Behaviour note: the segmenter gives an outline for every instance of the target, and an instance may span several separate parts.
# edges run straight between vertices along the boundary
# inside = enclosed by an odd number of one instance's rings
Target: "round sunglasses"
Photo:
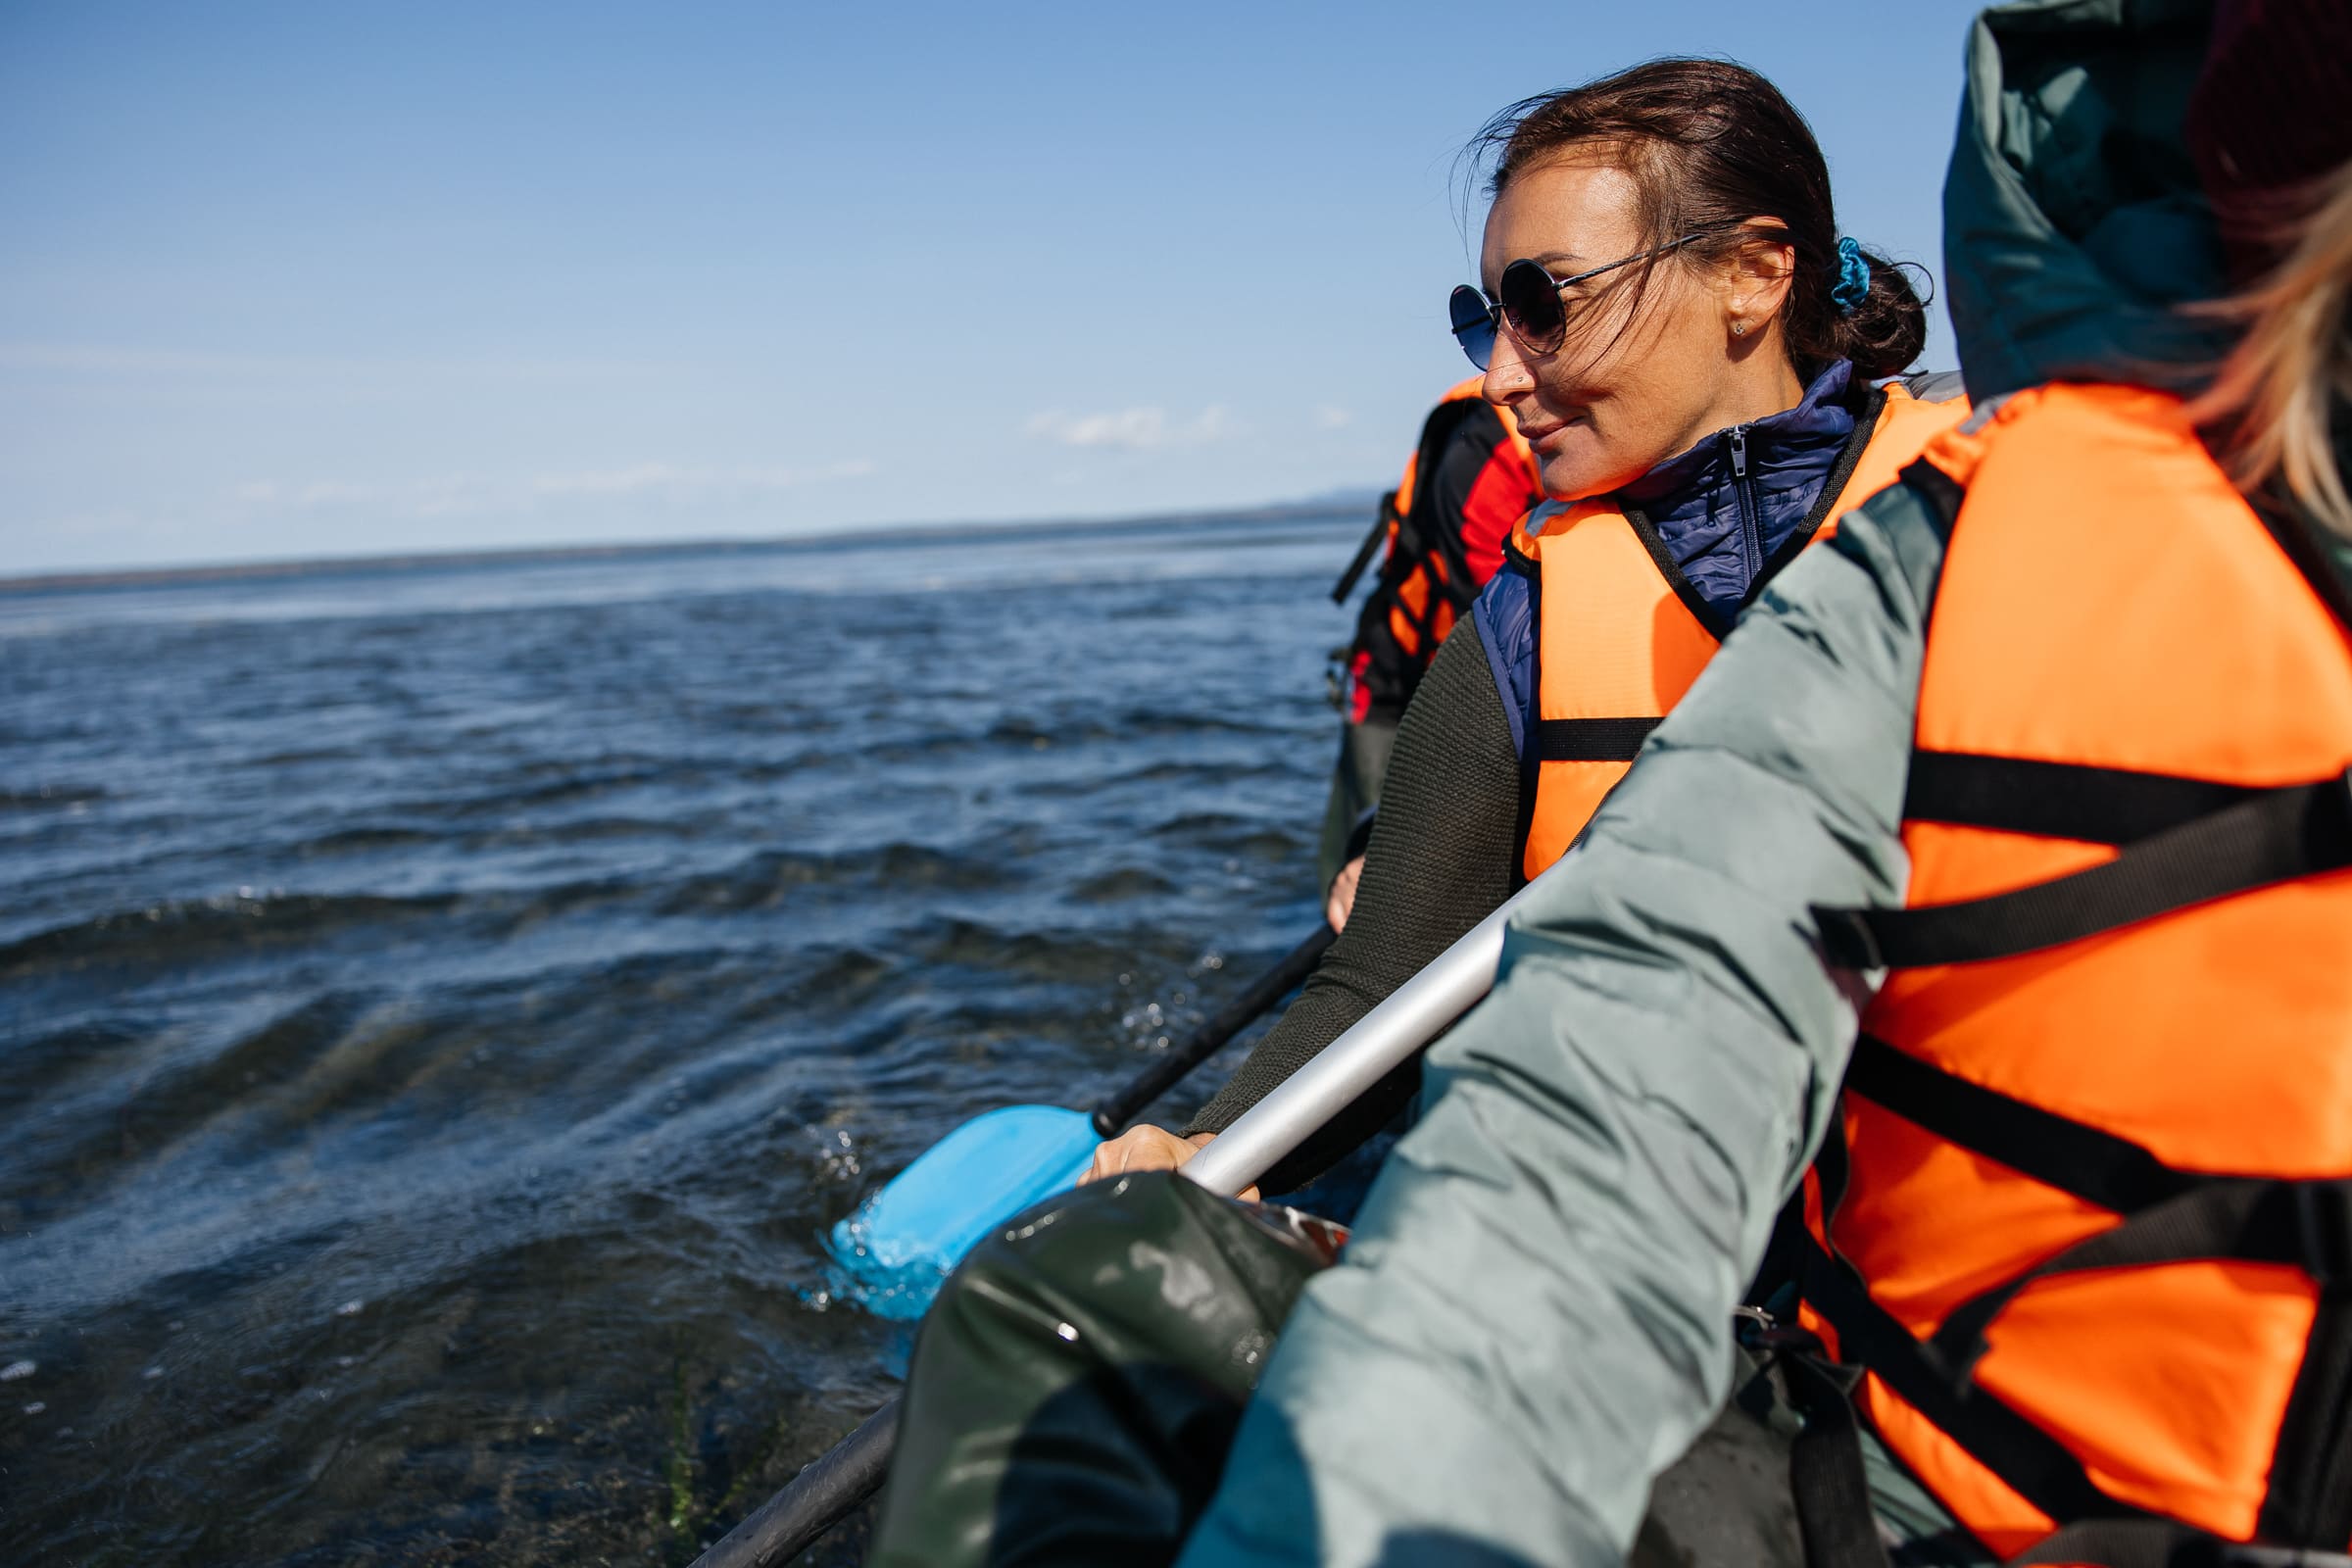
[[[1506,327],[1531,355],[1545,356],[1557,352],[1565,342],[1569,313],[1560,295],[1573,285],[1677,249],[1697,239],[1706,231],[1702,230],[1563,278],[1554,278],[1543,265],[1529,258],[1509,262],[1498,279],[1498,295],[1491,297],[1474,285],[1463,284],[1452,289],[1448,306],[1451,331],[1474,366],[1481,370],[1489,369],[1498,332]]]

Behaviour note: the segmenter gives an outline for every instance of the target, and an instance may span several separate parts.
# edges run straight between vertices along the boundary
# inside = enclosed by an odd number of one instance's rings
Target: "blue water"
[[[1294,945],[1313,925],[1312,843],[1336,731],[1320,668],[1349,619],[1323,595],[1363,523],[1355,512],[1309,517],[316,573],[276,579],[0,594],[0,1561],[49,1564],[682,1562],[891,1393],[908,1333],[826,1296],[822,1233],[877,1182],[969,1114],[1009,1102],[1086,1103]]]

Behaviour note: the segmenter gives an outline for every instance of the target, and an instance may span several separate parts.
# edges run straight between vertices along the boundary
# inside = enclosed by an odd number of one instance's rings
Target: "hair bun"
[[[1927,332],[1925,306],[1902,269],[1848,239],[1839,242],[1839,281],[1831,292],[1838,308],[1829,324],[1833,351],[1852,363],[1858,374],[1874,380],[1899,374],[1917,359],[1925,348]],[[1848,306],[1852,293],[1847,284],[1858,270],[1863,284],[1858,300]],[[1845,248],[1852,247],[1850,263]]]

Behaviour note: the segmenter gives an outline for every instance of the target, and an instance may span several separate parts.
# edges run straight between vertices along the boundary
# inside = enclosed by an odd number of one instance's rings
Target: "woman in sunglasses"
[[[1494,158],[1478,285],[1453,290],[1452,332],[1531,445],[1548,502],[1525,521],[1469,619],[1443,644],[1400,725],[1381,808],[1348,925],[1299,999],[1226,1086],[1180,1133],[1139,1126],[1099,1151],[1093,1176],[1178,1165],[1562,853],[1771,575],[1965,414],[1955,376],[1883,387],[1924,345],[1924,309],[1899,269],[1838,232],[1825,162],[1804,120],[1768,80],[1726,61],[1663,60],[1509,108],[1478,143]],[[1366,1140],[1409,1100],[1418,1065],[1402,1069],[1269,1175],[1268,1191],[1296,1189]]]

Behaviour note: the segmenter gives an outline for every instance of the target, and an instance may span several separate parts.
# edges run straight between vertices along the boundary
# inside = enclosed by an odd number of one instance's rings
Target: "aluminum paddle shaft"
[[[1541,876],[1503,904],[1249,1109],[1180,1168],[1183,1175],[1221,1195],[1242,1193],[1396,1068],[1413,1056],[1486,995],[1495,981],[1507,921],[1545,879]]]

